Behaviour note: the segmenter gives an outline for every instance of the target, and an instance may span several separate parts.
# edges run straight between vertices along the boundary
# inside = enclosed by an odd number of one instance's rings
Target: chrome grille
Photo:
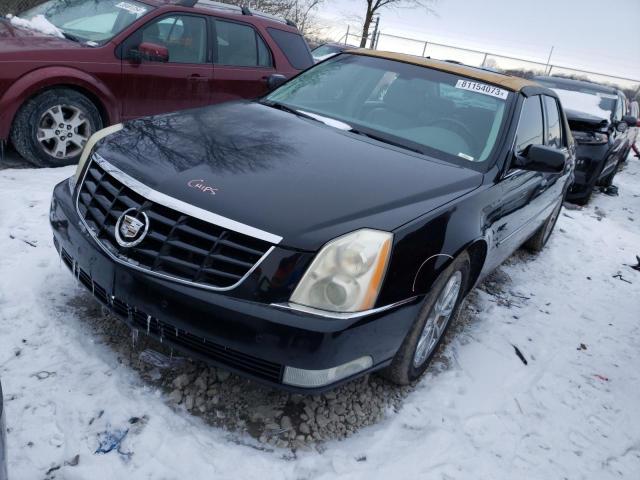
[[[136,268],[181,281],[201,285],[212,289],[225,290],[235,287],[260,263],[273,246],[270,242],[237,232],[202,220],[148,199],[114,176],[109,168],[94,160],[88,167],[78,193],[77,204],[78,212],[93,235],[114,258]],[[115,230],[117,221],[125,211],[133,208],[148,215],[149,223],[147,235],[139,244],[131,247],[121,247],[116,239]]]

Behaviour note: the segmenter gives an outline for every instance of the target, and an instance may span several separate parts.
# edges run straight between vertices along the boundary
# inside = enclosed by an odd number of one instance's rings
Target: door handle
[[[189,81],[198,82],[206,82],[208,81],[208,77],[202,76],[198,74],[192,74],[194,75],[190,75],[188,78]]]

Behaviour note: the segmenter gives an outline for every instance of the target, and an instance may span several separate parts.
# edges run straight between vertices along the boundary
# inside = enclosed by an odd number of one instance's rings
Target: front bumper
[[[616,162],[612,162],[609,153],[611,147],[609,144],[597,145],[589,145],[579,144],[576,151],[577,163],[574,173],[574,180],[568,191],[567,196],[567,200],[574,200],[582,198],[589,194],[600,178],[604,177],[611,172],[612,168],[615,168]]]
[[[420,308],[420,297],[391,309],[373,312],[369,315],[352,318],[329,318],[299,311],[278,308],[266,303],[251,301],[149,275],[115,262],[102,251],[80,222],[66,180],[54,188],[50,217],[56,247],[64,262],[73,272],[76,277],[96,298],[130,326],[194,357],[225,368],[258,381],[293,391],[316,392],[329,389],[343,382],[388,365],[401,344]],[[323,370],[339,366],[365,356],[370,356],[373,360],[371,368],[336,382],[312,389],[290,386],[282,383],[285,366],[307,370]]]

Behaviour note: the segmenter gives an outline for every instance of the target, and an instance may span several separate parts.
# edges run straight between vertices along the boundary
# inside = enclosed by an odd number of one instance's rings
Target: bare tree
[[[249,8],[261,11],[269,14],[276,15],[289,20],[295,23],[303,34],[308,34],[314,23],[314,14],[317,9],[325,0],[255,0],[251,1],[243,0],[225,0],[226,3],[242,6],[249,6]]]
[[[375,15],[385,8],[420,8],[424,9],[429,13],[434,13],[432,6],[435,2],[435,0],[366,0],[367,8],[364,20],[360,47],[366,47],[367,38],[369,38],[371,25]]]

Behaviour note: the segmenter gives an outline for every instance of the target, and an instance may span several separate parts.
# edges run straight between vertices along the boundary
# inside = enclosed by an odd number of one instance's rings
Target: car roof
[[[587,81],[571,79],[562,77],[552,76],[535,76],[534,79],[541,82],[548,82],[553,83],[557,85],[565,85],[577,87],[582,87],[590,89],[596,91],[606,93],[610,93],[614,94],[619,91],[615,88]]]
[[[438,60],[417,56],[391,52],[366,49],[354,49],[345,51],[347,53],[375,57],[412,64],[446,72],[460,75],[496,85],[515,92],[519,92],[526,87],[542,87],[541,85],[533,81],[480,68],[473,67],[461,64]]]
[[[277,28],[297,33],[299,32],[296,26],[288,20],[256,10],[215,1],[209,0],[195,0],[191,1],[187,0],[140,0],[144,3],[157,7],[169,6],[187,8],[192,8],[199,13],[209,14],[214,13],[226,16],[239,16],[245,21],[253,21],[271,24]]]

